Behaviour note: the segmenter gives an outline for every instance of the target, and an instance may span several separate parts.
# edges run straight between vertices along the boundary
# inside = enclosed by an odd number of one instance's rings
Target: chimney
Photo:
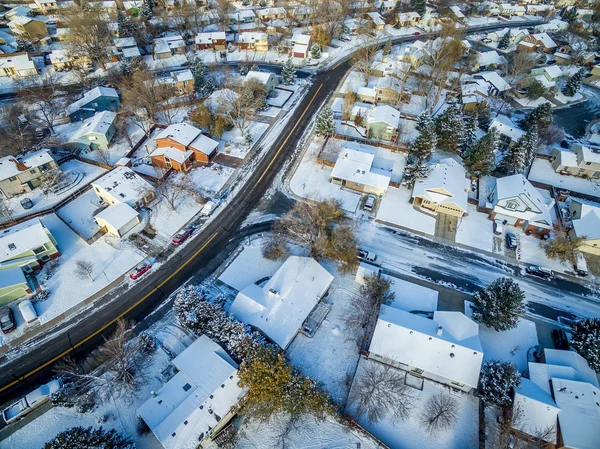
[[[440,336],[442,335],[443,331],[443,327],[442,325],[438,325],[437,331],[437,335]]]
[[[13,162],[15,163],[17,169],[22,172],[23,171],[25,171],[29,169],[29,167],[23,163],[13,158]]]
[[[155,398],[157,397],[157,393],[156,395],[155,391],[151,391],[151,396]]]

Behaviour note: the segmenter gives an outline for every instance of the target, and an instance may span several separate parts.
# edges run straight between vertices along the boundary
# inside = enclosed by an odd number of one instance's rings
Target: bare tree
[[[448,80],[454,66],[464,54],[464,47],[461,39],[462,37],[460,30],[457,30],[453,23],[443,25],[439,33],[439,37],[432,41],[428,41],[428,50],[429,56],[428,61],[431,68],[430,77],[433,83],[433,89],[429,89],[430,108],[435,107]]]
[[[17,83],[19,94],[24,102],[29,105],[30,109],[38,114],[52,133],[55,134],[54,127],[54,122],[59,116],[63,110],[62,107],[67,99],[58,82],[57,73],[46,72],[40,75],[20,80]]]
[[[353,91],[349,90],[344,94],[342,110],[342,120],[349,120],[357,98],[356,94]]]
[[[234,125],[243,133],[251,120],[255,118],[259,109],[264,103],[266,95],[266,90],[264,85],[256,80],[251,79],[247,81],[230,84],[227,89],[223,90],[221,103],[217,108],[216,112],[229,118]]]
[[[517,51],[507,57],[504,65],[503,70],[511,85],[512,83],[513,85],[518,77],[527,73],[536,65],[536,59],[538,56],[529,52]]]
[[[555,441],[556,437],[556,426],[552,425],[541,427],[531,426],[528,419],[520,405],[516,404],[514,407],[508,406],[500,409],[501,414],[498,419],[493,421],[488,437],[491,447],[497,448],[506,447],[510,444],[513,449],[543,449],[547,447],[549,442]],[[519,430],[521,434],[516,434],[513,429]],[[520,435],[529,435],[529,438],[523,437]]]
[[[185,173],[180,173],[173,176],[168,176],[168,170],[161,169],[157,169],[156,186],[149,192],[141,192],[144,196],[148,193],[152,192],[166,201],[172,211],[175,211],[185,198],[191,196],[195,198],[197,202],[203,201],[202,196],[195,188],[191,177]]]
[[[0,157],[10,155],[23,154],[31,149],[35,142],[35,126],[30,119],[25,117],[26,111],[21,103],[12,103],[0,109]]]
[[[219,28],[222,30],[226,30],[230,23],[230,15],[234,10],[231,0],[215,0],[214,5],[215,11],[217,15]]]
[[[455,424],[458,418],[459,410],[459,403],[455,398],[444,392],[440,392],[430,397],[426,404],[421,416],[421,422],[427,432],[432,433],[450,428]]]
[[[352,60],[353,68],[362,75],[365,86],[369,84],[369,79],[374,69],[373,65],[378,49],[378,43],[373,37],[366,35],[361,38],[358,44],[359,46],[358,50],[353,53]]]
[[[358,419],[364,417],[371,423],[376,423],[389,416],[403,420],[409,416],[415,400],[410,387],[404,383],[404,372],[370,360],[365,366],[358,380],[354,381],[348,400],[347,410]]]
[[[81,279],[88,278],[93,281],[94,280],[92,276],[93,270],[93,266],[92,262],[88,260],[80,259],[75,262],[76,267],[75,268],[75,274]]]
[[[104,69],[109,59],[107,50],[109,47],[112,39],[112,35],[108,25],[107,16],[101,8],[87,6],[84,8],[73,8],[66,11],[62,20],[63,26],[69,30],[66,39],[66,44],[70,52],[73,56],[88,57]]]
[[[9,202],[1,198],[0,199],[0,218],[2,218],[2,221],[10,221],[14,219],[14,206]]]
[[[377,274],[372,274],[365,277],[360,288],[360,294],[354,297],[351,306],[351,311],[345,316],[345,323],[349,328],[358,330],[363,329],[366,334],[370,334],[370,332],[376,325],[379,309],[382,304],[388,304],[393,301],[395,294],[391,289],[391,283],[390,279],[386,277],[382,277]]]

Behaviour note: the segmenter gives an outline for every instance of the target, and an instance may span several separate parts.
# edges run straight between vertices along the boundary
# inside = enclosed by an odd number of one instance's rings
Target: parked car
[[[173,245],[179,245],[186,241],[192,234],[194,229],[190,226],[190,227],[185,228],[180,232],[176,234],[172,241]]]
[[[17,305],[26,323],[33,323],[38,319],[38,315],[31,300],[27,299],[22,301]]]
[[[377,258],[377,255],[371,252],[359,249],[358,252],[358,258],[365,261],[370,262],[375,262]]]
[[[341,41],[346,42],[350,42],[351,40],[352,39],[346,36],[342,36],[338,39]]]
[[[554,329],[551,333],[552,338],[554,345],[556,349],[568,350],[569,349],[569,345],[566,333],[561,329]]]
[[[540,266],[528,265],[525,270],[526,270],[526,273],[546,279],[550,278],[553,274],[552,270],[545,268]]]
[[[497,235],[502,235],[503,233],[503,226],[501,222],[496,220],[493,223],[493,233]]]
[[[54,380],[44,385],[43,385],[3,410],[2,413],[4,421],[8,424],[17,421],[36,408],[40,406],[49,400],[52,394],[58,391],[62,388],[62,384],[60,380]]]
[[[24,210],[25,209],[31,209],[34,205],[34,204],[30,198],[25,198],[21,200],[20,203]]]
[[[367,197],[364,207],[364,209],[368,211],[372,211],[375,205],[376,199],[375,195],[371,194]]]
[[[516,235],[512,233],[506,233],[505,240],[506,248],[509,249],[516,250],[518,246],[518,241]]]
[[[583,253],[579,252],[576,253],[574,268],[577,275],[582,277],[586,277],[588,274],[587,262]]]
[[[209,216],[219,207],[220,203],[221,202],[209,201],[204,205],[200,213],[203,216]]]
[[[136,280],[138,279],[148,271],[150,270],[151,266],[152,265],[148,262],[143,262],[142,264],[138,265],[130,275],[131,280]]]
[[[0,327],[3,333],[6,334],[10,332],[16,328],[16,323],[14,317],[13,311],[10,307],[6,306],[0,310]]]
[[[414,36],[417,36],[421,34],[421,33],[417,31],[412,33]]]

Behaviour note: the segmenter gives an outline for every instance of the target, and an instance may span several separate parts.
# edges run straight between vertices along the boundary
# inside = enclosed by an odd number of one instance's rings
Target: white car
[[[371,212],[375,205],[376,199],[375,195],[371,194],[367,197],[364,207],[364,209]]]
[[[2,414],[4,421],[8,424],[17,421],[36,408],[49,401],[51,395],[62,388],[62,384],[60,380],[54,380],[44,385],[43,385],[3,410]]]

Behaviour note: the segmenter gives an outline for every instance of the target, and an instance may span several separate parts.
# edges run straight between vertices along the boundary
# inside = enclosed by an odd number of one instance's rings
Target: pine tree
[[[44,444],[43,449],[135,449],[136,445],[132,440],[123,436],[113,429],[109,430],[105,430],[101,427],[95,429],[91,427],[85,428],[77,426],[59,433],[51,440]]]
[[[424,130],[432,128],[434,126],[434,122],[430,112],[428,109],[424,111],[417,117],[416,130],[420,132]]]
[[[571,6],[570,8],[566,9],[565,10],[562,16],[562,19],[570,24],[574,22],[578,19],[578,10],[576,6]]]
[[[313,44],[310,51],[311,55],[311,58],[315,59],[319,59],[321,56],[322,52],[322,48],[320,44],[316,43],[314,44]]]
[[[386,56],[391,54],[392,50],[392,40],[390,39],[388,39],[385,44],[384,48],[383,49],[383,55]]]
[[[537,131],[537,126],[534,125],[526,134],[522,136],[516,144],[509,148],[500,165],[500,171],[507,175],[511,175],[524,172],[527,167],[532,163],[538,148],[539,137]]]
[[[426,178],[429,174],[431,170],[427,160],[423,158],[418,158],[409,155],[409,157],[405,169],[402,181],[403,184],[410,188],[413,187],[417,179],[422,178]]]
[[[249,131],[245,136],[245,143],[248,148],[250,148],[252,145],[254,141],[254,139],[251,133]]]
[[[504,35],[501,39],[498,44],[498,49],[507,49],[510,45],[512,36],[511,33],[510,28]]]
[[[499,278],[491,284],[476,293],[473,299],[473,318],[479,322],[498,331],[503,331],[515,328],[518,324],[519,319],[523,316],[525,311],[524,304],[525,295],[517,283],[510,278]]]
[[[133,70],[131,62],[127,60],[124,59],[120,62],[119,67],[120,71],[123,76],[127,78],[131,76],[133,72]]]
[[[325,107],[318,115],[316,121],[315,130],[317,135],[322,135],[326,137],[333,135],[334,131],[334,117],[332,109],[329,107]]]
[[[441,114],[436,118],[435,123],[437,138],[437,143],[440,147],[452,152],[459,154],[462,150],[464,144],[465,134],[465,125],[462,113],[457,107],[449,107]]]
[[[489,106],[485,105],[485,106],[480,108],[478,112],[478,127],[487,132],[489,128],[489,126],[491,122],[491,109]]]
[[[484,176],[490,174],[493,170],[495,166],[495,154],[497,150],[499,142],[499,135],[495,128],[491,128],[482,138],[471,146],[465,153],[463,157],[463,161],[465,166],[472,175],[477,176]]]
[[[152,0],[143,0],[140,10],[140,13],[143,19],[147,21],[151,19],[153,15],[153,5],[151,1]]]
[[[528,113],[520,122],[519,125],[523,130],[527,131],[531,129],[534,125],[537,126],[538,133],[541,135],[551,126],[553,122],[553,118],[550,103],[544,103]]]
[[[130,37],[128,24],[128,20],[124,13],[123,12],[119,10],[117,16],[117,32],[119,37]]]
[[[287,59],[282,68],[281,74],[283,79],[284,84],[289,85],[294,85],[296,78],[296,69],[293,63],[291,58]]]
[[[426,12],[426,0],[412,0],[410,1],[411,9],[413,10],[420,14],[422,17]]]
[[[464,135],[462,153],[465,153],[472,145],[476,139],[476,134],[478,127],[478,115],[477,111],[474,111],[471,116],[467,120],[464,129]]]
[[[211,76],[208,74],[207,69],[203,62],[199,59],[194,59],[191,65],[191,69],[193,74],[194,80],[194,90],[199,98],[203,98],[207,97],[214,92],[215,89],[214,82]]]
[[[520,386],[521,382],[521,377],[513,363],[490,360],[483,364],[479,380],[478,391],[478,395],[483,401],[492,403],[501,406],[507,406],[511,404],[512,400],[512,391]]]
[[[408,163],[403,176],[403,183],[411,188],[417,179],[427,177],[430,171],[428,163],[431,159],[437,145],[437,136],[435,130],[435,124],[428,110],[426,110],[418,116],[416,129],[419,131],[419,135],[410,146],[409,151]]]
[[[590,367],[596,372],[600,372],[600,319],[596,318],[587,318],[572,324],[572,335],[570,343],[571,347],[587,361]]]
[[[572,97],[577,93],[581,86],[583,77],[583,69],[581,69],[573,75],[568,81],[565,87],[562,91],[565,96]]]

